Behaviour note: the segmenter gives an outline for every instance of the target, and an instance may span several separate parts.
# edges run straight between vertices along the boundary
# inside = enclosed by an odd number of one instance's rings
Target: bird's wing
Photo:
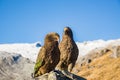
[[[44,60],[46,51],[44,47],[43,46],[40,50],[39,54],[38,54],[36,62],[34,68],[34,73],[37,73],[39,69],[39,68],[45,64],[45,61]]]

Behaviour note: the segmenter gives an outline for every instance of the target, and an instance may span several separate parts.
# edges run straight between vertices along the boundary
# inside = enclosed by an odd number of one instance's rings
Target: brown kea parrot
[[[65,26],[63,35],[62,40],[59,45],[60,53],[60,60],[56,68],[57,68],[57,69],[62,71],[62,70],[71,72],[76,62],[79,52],[78,48],[73,38],[73,34],[72,30],[68,27],[66,27]]]
[[[53,70],[54,70],[60,59],[60,53],[58,45],[59,41],[59,35],[56,33],[52,32],[52,33],[47,34],[44,40],[44,44],[41,48],[37,57],[36,63],[34,67],[34,70],[33,77],[37,77],[41,75],[49,72]]]

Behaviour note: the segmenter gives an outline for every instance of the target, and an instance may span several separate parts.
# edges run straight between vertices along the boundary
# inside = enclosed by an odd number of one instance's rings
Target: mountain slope
[[[91,41],[83,42],[84,43],[77,42],[77,45],[79,49],[79,55],[77,60],[76,65],[73,70],[73,73],[75,73],[84,78],[88,80],[119,80],[120,78],[119,73],[120,75],[120,58],[116,56],[118,52],[120,57],[120,38],[116,40],[110,40],[106,41],[100,40]],[[37,43],[30,44],[26,44],[22,43],[24,44],[0,44],[0,74],[1,80],[32,80],[31,75],[31,74],[33,71],[34,63],[32,62],[35,62],[36,58],[40,48],[40,45]],[[117,52],[116,50],[118,49],[116,49],[119,45],[119,49]]]
[[[36,47],[38,46],[38,43],[39,43],[40,46],[40,42],[36,42],[37,43],[18,43],[14,44],[16,43],[12,44],[0,44],[0,51],[4,51],[10,53],[18,53],[22,55],[22,56],[30,59],[35,62],[37,55],[39,51],[40,47]],[[120,43],[120,39],[115,39],[117,40],[107,40],[109,41],[99,40],[90,41],[80,42],[76,42],[79,49],[79,56],[78,60],[79,62],[79,58],[82,56],[86,55],[87,54],[92,50],[96,48],[98,48],[102,47],[103,48],[109,45],[114,45],[112,44],[117,45],[119,45]]]
[[[32,43],[18,43],[14,44],[16,43],[12,44],[0,44],[0,51],[4,51],[10,53],[16,53],[20,54],[24,57],[28,58],[35,62],[37,55],[39,51],[40,47],[38,47],[38,43],[41,44],[38,42],[34,43],[30,44]]]
[[[83,77],[87,79],[88,80],[119,80],[120,78],[119,73],[120,75],[120,57],[117,58],[111,57],[111,53],[112,54],[114,53],[110,51],[106,53],[102,56],[93,60],[92,62],[86,65],[79,67],[81,68],[79,72],[78,71],[78,75]]]
[[[33,71],[34,63],[30,60],[21,56],[20,54],[16,54],[12,53],[2,52],[0,50],[0,80],[34,80],[31,78],[31,74]]]

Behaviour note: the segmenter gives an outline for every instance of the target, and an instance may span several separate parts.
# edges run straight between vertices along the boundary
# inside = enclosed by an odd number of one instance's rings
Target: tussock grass
[[[81,70],[82,71],[78,72],[78,75],[83,77],[87,79],[88,80],[120,80],[120,58],[112,58],[110,57],[111,53],[112,52],[109,52],[104,55],[92,61],[90,64],[82,66]]]

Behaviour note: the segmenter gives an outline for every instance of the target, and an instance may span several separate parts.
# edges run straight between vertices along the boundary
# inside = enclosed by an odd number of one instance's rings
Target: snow
[[[3,51],[11,53],[15,53],[20,54],[24,57],[31,59],[33,61],[35,61],[40,48],[41,47],[36,47],[36,43],[30,43],[32,44],[28,43],[15,43],[17,44],[13,43],[15,44],[0,44],[0,51]]]
[[[84,56],[85,55],[90,51],[96,48],[104,47],[108,45],[109,44],[115,40],[110,40],[106,41],[102,40],[95,40],[93,41],[86,41],[82,43],[78,42],[76,42],[77,45],[79,49],[79,56]]]
[[[11,53],[16,53],[20,54],[24,57],[31,59],[33,61],[35,61],[37,56],[40,49],[41,48],[36,46],[36,45],[38,42],[34,43],[23,43],[9,44],[0,44],[0,51],[3,51]],[[105,47],[109,45],[116,45],[120,44],[120,39],[115,39],[117,40],[110,40],[106,41],[102,40],[86,41],[82,42],[76,42],[77,45],[79,49],[79,57],[82,56],[86,55],[87,53],[93,49],[103,47]]]

